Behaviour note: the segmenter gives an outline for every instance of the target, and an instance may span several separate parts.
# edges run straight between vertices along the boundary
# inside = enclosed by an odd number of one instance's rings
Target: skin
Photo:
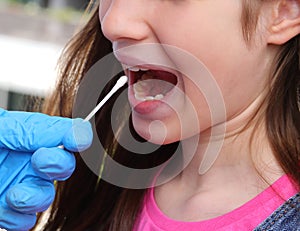
[[[188,77],[184,75],[180,77],[180,88],[191,103],[179,95],[177,99],[176,113],[167,109],[162,113],[155,112],[146,115],[142,115],[133,111],[133,124],[137,132],[143,137],[157,143],[168,143],[182,140],[183,154],[187,153],[194,136],[200,134],[199,145],[192,160],[182,173],[167,183],[155,188],[155,198],[160,209],[168,216],[174,219],[189,221],[197,221],[212,218],[226,213],[250,200],[268,186],[261,178],[257,172],[262,172],[265,179],[271,184],[283,174],[282,170],[274,159],[272,151],[266,138],[263,123],[258,128],[253,128],[257,121],[253,121],[247,130],[242,130],[262,102],[267,88],[267,82],[273,59],[279,48],[272,44],[280,45],[296,34],[280,32],[280,19],[284,20],[289,13],[285,7],[281,12],[278,4],[285,1],[269,1],[263,5],[256,32],[252,40],[251,46],[245,42],[242,32],[241,23],[242,3],[238,0],[185,0],[181,1],[161,0],[150,1],[146,0],[102,0],[99,15],[103,32],[112,43],[115,51],[129,46],[150,43],[171,45],[184,50],[203,62],[211,73],[221,92],[226,110],[226,116],[212,122],[210,116],[210,111],[203,95],[195,83],[197,78],[201,78],[201,74]],[[224,142],[212,167],[205,174],[199,175],[198,170],[206,149],[211,129],[225,125],[226,130]],[[129,61],[132,57],[142,58],[146,63],[147,55],[138,52],[132,53],[115,54],[121,63],[135,65]],[[182,58],[169,56],[168,51],[161,51],[162,60],[169,62],[176,67],[181,66]],[[215,133],[210,141],[210,146],[218,145],[222,134]],[[199,129],[189,125],[190,121],[194,121],[195,115],[201,125]],[[158,120],[165,125],[150,129],[153,120]],[[250,143],[250,136],[255,129],[256,135],[253,143]],[[182,131],[180,123],[185,124]]]
[[[149,129],[145,129],[155,119],[162,121],[166,127],[167,135],[165,143],[182,140],[181,131],[184,138],[190,137],[215,125],[232,119],[244,111],[265,89],[266,73],[269,69],[271,58],[260,38],[256,38],[256,47],[249,50],[243,38],[240,24],[241,6],[240,1],[223,2],[222,0],[212,1],[207,0],[201,1],[192,0],[178,1],[136,1],[104,0],[100,10],[100,17],[102,29],[106,37],[112,41],[115,50],[121,49],[127,46],[144,44],[146,43],[167,44],[184,50],[197,58],[208,68],[222,93],[226,109],[227,118],[223,118],[213,123],[210,118],[210,112],[206,101],[200,91],[201,87],[193,83],[198,76],[182,77],[182,84],[181,88],[187,98],[191,100],[196,112],[198,120],[201,124],[200,130],[186,125],[194,120],[191,106],[183,101],[182,97],[178,97],[179,106],[175,107],[177,113],[169,113],[163,118],[141,116],[137,113],[133,113],[133,120],[136,131],[146,139],[150,139]],[[152,61],[144,57],[147,53],[137,52],[129,54],[125,52],[117,57],[121,63],[128,63],[131,57],[137,57],[150,62]],[[182,61],[180,56],[169,60],[178,67]],[[178,120],[187,126],[188,133],[180,129]],[[168,54],[162,51],[162,62],[166,62]],[[181,34],[184,36],[174,36],[174,34]],[[156,15],[159,11],[165,14]],[[185,36],[191,32],[193,36]]]

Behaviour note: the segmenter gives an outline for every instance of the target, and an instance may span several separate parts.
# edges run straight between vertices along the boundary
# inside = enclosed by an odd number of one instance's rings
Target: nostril
[[[101,27],[103,34],[106,38],[112,42],[117,41],[124,37],[127,33],[128,34],[124,28],[124,23],[120,21],[117,17],[113,16],[112,15],[107,13],[107,14],[104,15],[101,21]]]

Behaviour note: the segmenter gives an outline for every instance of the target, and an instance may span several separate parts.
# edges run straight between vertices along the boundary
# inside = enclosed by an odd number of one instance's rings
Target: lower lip
[[[145,101],[138,103],[133,107],[134,111],[135,111],[140,114],[148,114],[154,111],[158,108],[162,106],[163,102],[156,100],[152,100],[150,101]]]

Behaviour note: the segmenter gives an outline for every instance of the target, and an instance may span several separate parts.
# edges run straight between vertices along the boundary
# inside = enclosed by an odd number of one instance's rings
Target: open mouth
[[[138,67],[132,67],[128,68],[129,74],[130,84],[133,85],[133,90],[134,96],[137,100],[142,101],[146,101],[161,100],[174,88],[178,81],[176,75],[168,71],[162,70],[157,70]]]

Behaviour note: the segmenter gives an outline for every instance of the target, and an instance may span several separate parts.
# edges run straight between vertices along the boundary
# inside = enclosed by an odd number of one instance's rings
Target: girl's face
[[[168,143],[176,141],[192,136],[212,127],[227,121],[233,121],[248,108],[263,91],[265,86],[269,66],[270,54],[264,38],[265,33],[262,19],[259,23],[258,32],[253,36],[254,45],[250,46],[245,42],[241,28],[242,0],[101,0],[99,17],[104,35],[112,42],[116,57],[124,66],[125,72],[129,78],[129,100],[133,109],[132,117],[135,129],[143,137],[157,143]],[[211,105],[219,105],[221,110],[219,118],[211,119]],[[208,86],[207,73],[197,70],[202,68],[201,61],[211,74],[209,78],[215,82],[215,86]],[[220,92],[225,103],[219,100],[217,104],[213,104],[215,94],[217,99]],[[203,89],[208,87],[211,91],[209,97]],[[199,61],[197,66],[191,62],[195,57]],[[226,117],[222,116],[222,111],[226,113]],[[186,58],[187,53],[191,59]],[[222,109],[225,105],[226,112]],[[137,66],[140,71],[136,72]],[[200,127],[196,126],[198,121]]]

